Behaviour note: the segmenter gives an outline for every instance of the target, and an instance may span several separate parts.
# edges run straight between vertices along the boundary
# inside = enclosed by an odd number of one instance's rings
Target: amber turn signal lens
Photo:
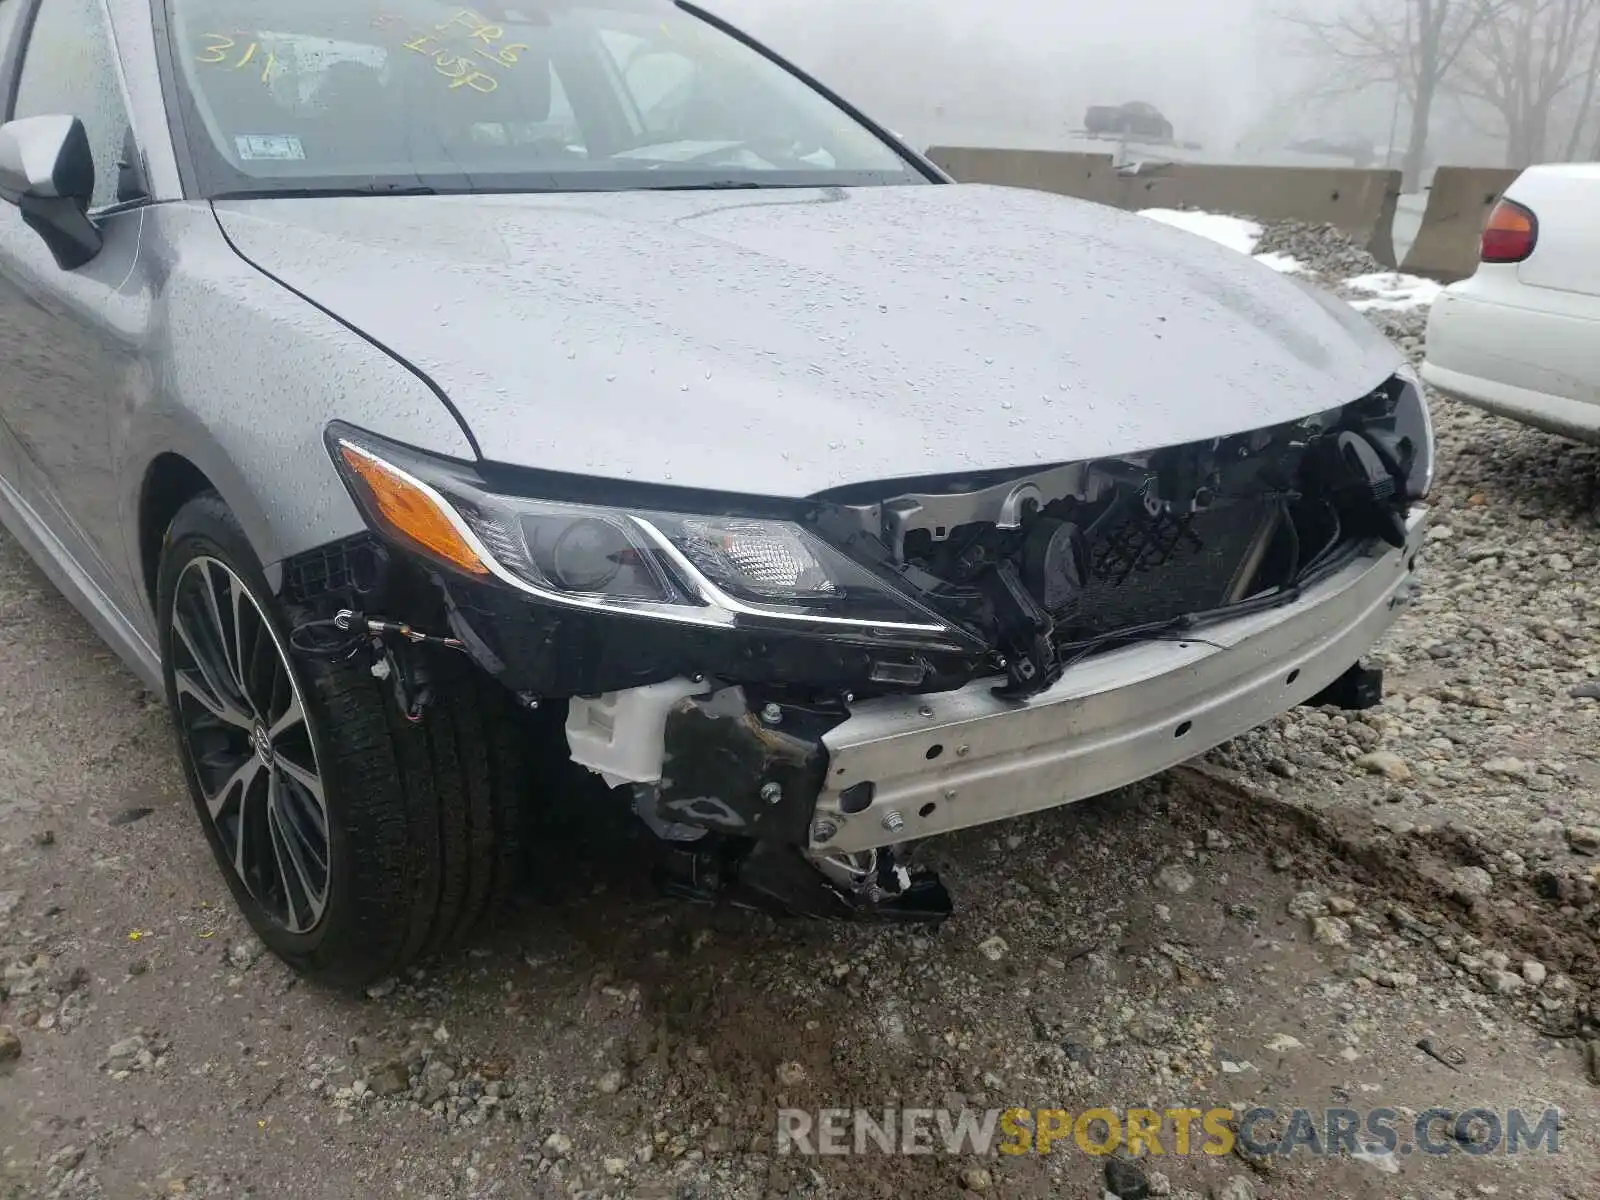
[[[424,487],[401,472],[346,443],[338,446],[343,459],[365,487],[372,509],[393,531],[464,571],[477,575],[488,575],[489,570],[436,499]]]
[[[1537,221],[1533,212],[1524,206],[1513,201],[1502,199],[1494,207],[1488,217],[1482,236],[1480,258],[1487,263],[1517,263],[1526,260],[1533,252],[1537,239]]]

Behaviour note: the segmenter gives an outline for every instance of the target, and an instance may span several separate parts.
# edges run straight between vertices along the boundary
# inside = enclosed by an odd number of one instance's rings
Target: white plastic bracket
[[[665,724],[671,708],[688,696],[709,692],[712,686],[705,680],[696,681],[679,677],[667,681],[604,694],[594,698],[572,697],[565,727],[571,760],[599,774],[611,788],[623,783],[656,783],[662,778]]]

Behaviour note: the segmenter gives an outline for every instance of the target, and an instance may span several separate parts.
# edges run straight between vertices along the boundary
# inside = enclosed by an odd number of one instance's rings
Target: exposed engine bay
[[[884,589],[927,624],[850,622],[792,631],[779,621],[712,629],[531,600],[509,587],[430,569],[373,541],[287,563],[287,597],[340,629],[367,631],[376,674],[391,681],[407,718],[426,719],[428,653],[463,653],[516,694],[576,762],[601,778],[669,850],[674,890],[708,899],[736,893],[764,907],[815,915],[938,918],[950,908],[937,882],[911,868],[906,841],[926,819],[947,828],[994,819],[975,804],[956,820],[919,791],[916,810],[889,806],[883,796],[984,767],[982,738],[939,762],[947,737],[915,751],[916,784],[871,777],[833,782],[859,761],[889,761],[916,713],[944,729],[945,696],[958,696],[993,729],[1013,710],[1021,721],[1073,666],[1123,647],[1204,642],[1207,627],[1293,605],[1320,581],[1381,554],[1414,564],[1413,502],[1427,491],[1432,439],[1416,385],[1399,376],[1355,403],[1278,426],[1110,459],[855,486],[816,496],[789,518],[802,535],[773,536],[759,514],[707,518],[697,527],[746,578],[810,592],[816,612]],[[1377,701],[1380,678],[1356,662],[1368,643],[1348,634],[1327,643],[1344,661],[1306,667],[1294,695],[1246,679],[1261,720],[1305,700],[1360,708]],[[648,564],[637,549],[605,550],[608,530],[589,528],[550,561],[593,577],[620,553],[636,571]],[[681,555],[658,566],[664,580],[692,595],[692,565]],[[868,719],[886,721],[883,737],[848,737],[854,757],[836,758],[843,733]],[[1022,762],[1003,736],[992,741],[996,779]],[[1399,576],[1381,583],[1384,598],[1409,586]],[[1165,759],[1184,757],[1166,733]],[[1200,713],[1175,724],[1181,739]]]
[[[1005,660],[1005,694],[1022,697],[1050,687],[1068,665],[1104,647],[1190,628],[1235,606],[1279,600],[1372,537],[1399,546],[1404,538],[1405,486],[1419,449],[1395,418],[1395,397],[1382,391],[1362,403],[1278,427],[1117,460],[1072,464],[996,481],[945,480],[939,490],[909,492],[874,503],[853,503],[842,495],[824,518],[833,534],[862,559],[875,552],[936,611],[977,634]],[[917,682],[910,667],[899,680],[881,663],[874,682]]]

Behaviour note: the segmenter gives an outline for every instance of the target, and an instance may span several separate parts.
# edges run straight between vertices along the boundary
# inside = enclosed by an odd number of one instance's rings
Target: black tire
[[[288,609],[271,594],[257,557],[233,515],[217,495],[207,492],[184,505],[167,530],[159,566],[158,601],[164,680],[185,773],[203,828],[237,902],[264,944],[299,972],[335,986],[361,986],[399,971],[417,958],[458,945],[505,896],[522,858],[527,780],[517,712],[508,694],[454,652],[431,651],[435,702],[415,725],[400,714],[387,684],[373,678],[364,661],[329,663],[288,652],[290,627],[309,615]],[[222,664],[241,663],[233,678],[206,674],[195,651],[209,584],[243,586],[240,618],[220,617]],[[265,868],[247,871],[255,888],[235,869],[233,849],[260,854],[263,841],[276,857],[278,880]],[[304,728],[296,715],[285,737],[301,741],[279,745],[264,731],[280,703],[289,722],[287,696],[299,702]],[[211,796],[228,793],[214,820],[203,783],[233,761],[240,765]],[[203,680],[211,700],[228,684],[251,679],[235,691],[242,704],[201,702],[195,684]],[[261,765],[237,759],[243,717],[253,722],[245,737]],[[325,860],[314,851],[318,831],[325,831]],[[185,634],[175,633],[174,613],[182,611]],[[321,788],[301,784],[308,773]]]

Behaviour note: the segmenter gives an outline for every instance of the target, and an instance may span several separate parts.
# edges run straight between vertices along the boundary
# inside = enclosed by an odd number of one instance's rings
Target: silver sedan
[[[1434,453],[1422,392],[1393,349],[1343,304],[1188,234],[1086,202],[954,183],[807,75],[691,3],[662,0],[523,0],[472,7],[417,0],[0,0],[0,275],[0,514],[136,673],[165,695],[201,826],[243,912],[272,949],[307,975],[359,984],[462,939],[513,882],[540,797],[587,783],[657,837],[664,881],[677,892],[816,916],[938,921],[950,899],[910,852],[926,836],[1059,804],[1148,775],[1304,702],[1373,704],[1382,681],[1358,662],[1410,588]]]

